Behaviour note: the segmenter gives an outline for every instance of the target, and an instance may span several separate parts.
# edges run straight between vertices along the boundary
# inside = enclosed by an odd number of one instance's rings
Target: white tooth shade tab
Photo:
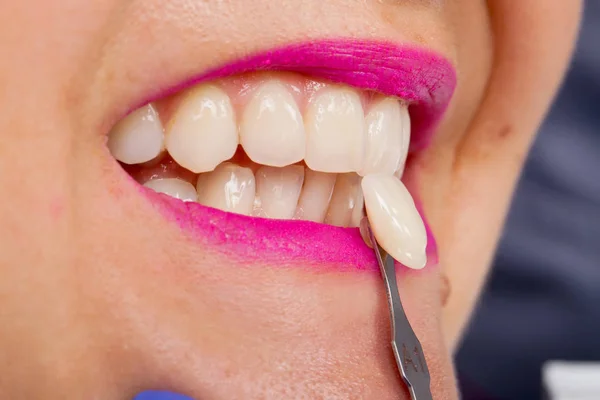
[[[255,178],[251,169],[242,167],[231,163],[222,163],[214,171],[201,174],[197,182],[198,202],[205,205],[227,211],[248,215],[252,213],[255,196]]]
[[[238,144],[237,126],[233,108],[229,96],[221,89],[211,85],[201,85],[190,92],[181,102],[167,129],[166,140],[166,147],[172,158],[181,166],[195,173],[211,171],[220,163],[231,158],[235,154]]]
[[[371,107],[365,119],[366,126],[365,157],[363,161],[363,165],[359,173],[362,176],[373,173],[382,173],[390,175],[394,174],[400,165],[401,161],[406,158],[404,140],[405,133],[404,124],[410,122],[404,120],[402,108],[398,100],[391,98],[382,98],[374,103]],[[407,134],[410,134],[410,126],[408,126]]]
[[[114,158],[126,164],[138,164],[147,162],[157,157],[164,150],[164,131],[159,117],[154,107],[150,104],[136,110],[117,123],[113,128],[109,134],[108,141],[108,147]]]
[[[293,165],[280,168],[266,166],[259,168],[256,173],[256,186],[259,210],[254,211],[256,215],[263,217],[277,219],[292,219],[295,213],[297,206],[304,179],[304,167],[297,165]]]
[[[336,179],[336,174],[331,174],[313,171],[309,169],[305,169],[304,184],[298,202],[295,218],[305,220],[316,222],[324,222],[326,214],[332,195]]]
[[[333,193],[325,219],[325,223],[337,226],[345,227],[350,226],[352,219],[353,212],[358,205],[362,206],[360,181],[360,177],[354,173],[338,174]]]
[[[426,253],[427,237],[424,224],[417,210],[411,195],[401,181],[392,176],[380,174],[372,174],[364,177],[362,181],[362,186],[367,213],[375,236],[382,248],[398,261],[409,268],[420,269],[426,265]]]
[[[319,91],[307,107],[304,117],[306,133],[306,149],[305,162],[310,169],[323,172],[340,173],[355,171],[361,166],[363,153],[364,129],[364,113],[359,95],[353,90],[346,88],[335,87]]]
[[[154,179],[146,182],[142,185],[159,193],[165,194],[183,201],[197,201],[197,194],[196,190],[192,184],[183,180],[175,178],[163,178],[159,179]]]
[[[240,142],[246,153],[251,160],[260,164],[279,167],[296,163],[304,158],[306,142],[303,119],[295,100],[291,94],[283,84],[275,80],[266,83],[259,87],[253,97],[244,110],[240,125]]]

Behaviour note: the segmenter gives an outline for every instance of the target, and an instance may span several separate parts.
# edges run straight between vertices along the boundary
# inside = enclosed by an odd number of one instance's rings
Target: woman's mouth
[[[422,50],[400,48],[389,44],[329,41],[295,46],[259,55],[209,73],[171,91],[169,95],[139,107],[116,124],[109,134],[108,146],[113,156],[140,185],[164,195],[143,191],[166,211],[206,240],[215,244],[235,247],[234,255],[241,257],[291,257],[332,262],[358,268],[376,268],[372,252],[362,242],[357,228],[366,209],[376,237],[382,247],[403,265],[415,269],[423,268],[433,247],[428,241],[427,229],[411,195],[401,180],[409,152],[421,149],[429,142],[432,129],[443,113],[454,87],[454,72],[446,60]],[[323,48],[331,52],[324,57]],[[263,69],[288,71],[258,71]]]

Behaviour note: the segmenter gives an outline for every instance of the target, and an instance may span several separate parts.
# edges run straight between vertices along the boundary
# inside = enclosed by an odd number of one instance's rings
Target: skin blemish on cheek
[[[447,304],[449,297],[451,293],[451,285],[448,277],[445,273],[441,273],[441,280],[440,297],[442,306],[445,306]]]
[[[512,126],[510,124],[506,124],[502,126],[502,127],[498,132],[497,136],[498,138],[503,140],[510,136],[513,132]]]
[[[58,220],[62,217],[65,208],[63,199],[61,198],[54,198],[50,201],[49,206],[49,212],[53,220]]]

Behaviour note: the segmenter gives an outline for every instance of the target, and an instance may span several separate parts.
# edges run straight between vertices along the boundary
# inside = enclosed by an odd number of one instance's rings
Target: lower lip
[[[266,52],[228,65],[187,81],[162,93],[162,97],[203,81],[255,70],[284,70],[298,72],[363,89],[375,90],[387,95],[398,97],[410,102],[411,123],[412,127],[411,150],[423,148],[429,143],[433,130],[449,103],[456,81],[454,70],[448,61],[431,52],[387,43],[350,40],[327,40],[312,43],[298,44]],[[264,219],[229,213],[191,202],[184,202],[143,188],[144,193],[171,219],[196,238],[202,244],[218,251],[243,265],[299,266],[320,271],[380,271],[373,250],[364,243],[358,228],[342,228],[308,221]],[[437,252],[434,237],[425,221],[428,234],[428,266],[437,265]]]
[[[186,232],[190,233],[197,242],[227,256],[230,260],[244,266],[265,265],[276,267],[300,267],[317,271],[364,271],[379,272],[379,267],[372,249],[365,244],[358,228],[343,228],[309,221],[295,220],[278,220],[253,217],[231,213],[212,208],[193,202],[185,202],[141,187],[142,193],[150,199],[168,219],[176,223]],[[435,242],[426,222],[428,236],[427,254],[428,258],[427,268],[437,264],[437,254]]]

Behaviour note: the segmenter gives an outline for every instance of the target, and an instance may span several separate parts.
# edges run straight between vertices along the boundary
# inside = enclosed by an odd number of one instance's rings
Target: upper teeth
[[[108,146],[113,156],[120,161],[126,164],[139,164],[153,159],[159,155],[164,148],[164,138],[163,127],[156,111],[152,105],[147,105],[135,111],[115,125],[109,136]]]
[[[365,159],[359,172],[363,176],[373,173],[383,173],[391,175],[403,167],[408,151],[410,136],[410,119],[407,107],[402,106],[393,98],[384,98],[373,104],[366,117]]]
[[[265,165],[281,167],[299,162],[305,158],[306,136],[302,116],[295,100],[287,88],[277,81],[270,81],[260,87],[248,104],[242,114],[240,126],[240,142],[246,153],[254,162]]]
[[[363,213],[363,196],[376,239],[394,258],[412,268],[424,267],[426,237],[423,223],[410,196],[396,175],[401,175],[407,155],[410,138],[410,118],[406,106],[396,99],[376,95],[368,100],[364,94],[347,87],[311,83],[303,78],[275,79],[247,84],[199,85],[176,97],[174,113],[161,102],[143,107],[127,116],[114,127],[109,136],[109,148],[116,159],[126,164],[141,164],[161,157],[164,148],[179,165],[200,176],[177,179],[157,173],[152,175],[156,179],[143,183],[148,187],[184,200],[198,201],[205,205],[243,214],[282,219],[298,218],[344,226],[358,226]],[[224,161],[232,159],[239,144],[251,161],[264,166],[258,166],[249,161],[244,165]],[[168,113],[165,134],[159,116]],[[294,164],[303,160],[310,169]]]
[[[235,152],[239,141],[233,108],[229,97],[222,89],[208,85],[195,88],[184,98],[172,119],[167,130],[166,141],[166,148],[175,161],[189,170],[197,173],[211,171],[220,163],[231,158]]]
[[[358,171],[362,168],[364,144],[365,140],[364,135],[365,128],[364,113],[360,98],[356,92],[347,88],[333,88],[323,90],[309,103],[305,115],[305,122],[307,130],[307,143],[305,161],[308,167],[314,170],[326,172],[345,172]]]

